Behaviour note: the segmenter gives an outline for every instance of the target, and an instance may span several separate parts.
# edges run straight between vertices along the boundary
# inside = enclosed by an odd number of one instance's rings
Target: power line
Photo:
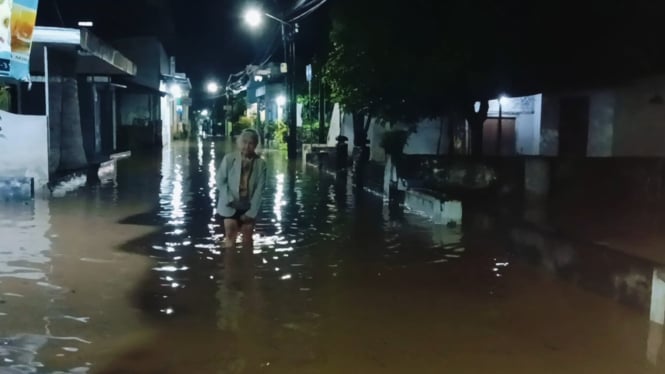
[[[58,2],[58,0],[54,0],[54,4],[55,10],[62,27],[64,27],[66,26],[63,18],[61,12]]]
[[[260,60],[265,62],[263,62],[257,65],[264,65],[268,60],[272,58],[278,47],[278,42],[280,37],[280,33],[275,33],[275,35],[270,45],[266,50],[266,51],[262,56]]]
[[[314,12],[324,5],[329,0],[320,0],[318,4],[314,5],[310,9],[295,17],[291,19],[290,18],[290,22],[295,22],[306,17]]]
[[[247,68],[237,73],[229,75],[227,82],[227,89],[236,94],[245,90],[254,71],[248,66]],[[292,14],[299,9],[308,9],[300,14],[290,19],[289,22],[294,22],[302,19],[310,15],[327,3],[328,0],[301,0],[290,13]],[[275,37],[264,55],[264,57],[260,63],[255,65],[253,69],[260,69],[271,60],[279,46],[278,45],[280,34],[276,33]],[[243,83],[246,78],[248,80]]]
[[[316,5],[320,0],[300,0],[298,4],[297,4],[290,10],[289,15],[293,15],[298,12],[302,10],[306,10],[306,9]]]

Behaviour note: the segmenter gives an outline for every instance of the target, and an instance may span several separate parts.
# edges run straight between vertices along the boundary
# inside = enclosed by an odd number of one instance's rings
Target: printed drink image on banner
[[[11,49],[11,18],[12,0],[0,0],[0,76],[8,76],[10,73],[10,62],[12,54]]]
[[[10,67],[10,75],[17,80],[28,81],[30,77],[29,60],[32,43],[33,34],[35,26],[37,13],[38,0],[13,0],[11,15],[11,43],[12,59]]]

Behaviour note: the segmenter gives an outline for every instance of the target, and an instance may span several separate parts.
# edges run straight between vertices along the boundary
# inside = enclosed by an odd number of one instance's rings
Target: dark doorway
[[[585,157],[587,154],[587,150],[589,126],[589,97],[571,97],[561,99],[560,106],[559,150],[559,155],[566,157]]]

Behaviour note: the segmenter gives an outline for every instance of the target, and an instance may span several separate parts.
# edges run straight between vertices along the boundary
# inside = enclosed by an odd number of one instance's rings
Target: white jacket
[[[217,214],[224,217],[230,217],[236,214],[236,210],[228,206],[230,202],[239,200],[239,192],[242,167],[242,156],[237,152],[226,154],[221,163],[216,176],[219,194],[217,206]],[[265,161],[257,156],[254,162],[248,185],[250,204],[250,209],[244,214],[248,217],[256,219],[260,206],[262,194],[265,184],[267,167]]]

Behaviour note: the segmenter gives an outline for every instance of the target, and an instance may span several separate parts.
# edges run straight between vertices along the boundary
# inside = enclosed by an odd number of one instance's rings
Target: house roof
[[[114,75],[135,76],[137,71],[137,66],[120,52],[108,45],[85,29],[47,27],[37,26],[34,31],[33,38],[33,44],[30,59],[31,72],[37,74],[44,74],[44,48],[68,52],[76,55],[76,70],[77,74],[96,75]]]

